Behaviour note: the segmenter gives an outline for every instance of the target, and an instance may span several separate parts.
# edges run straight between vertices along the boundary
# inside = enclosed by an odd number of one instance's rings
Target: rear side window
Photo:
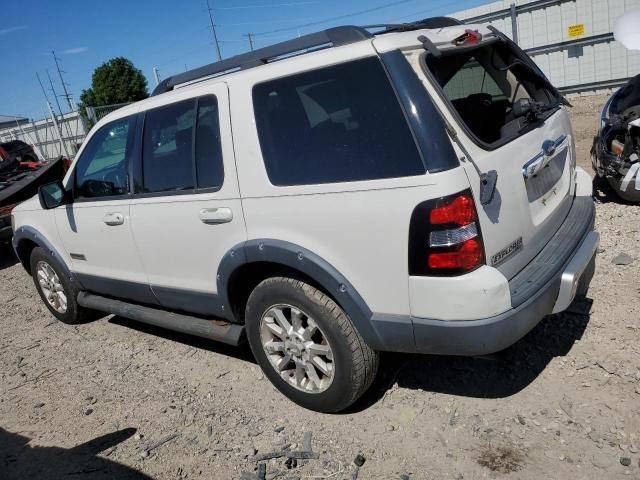
[[[148,111],[145,116],[145,122],[142,146],[142,193],[186,191],[201,189],[220,189],[223,179],[223,169],[217,103],[215,96],[207,96],[197,99],[191,99]]]
[[[256,85],[253,90],[253,99],[259,137],[267,173],[272,184],[279,186],[318,184],[421,175],[425,173],[425,168],[399,103],[380,62],[377,58],[368,58],[286,77]]]

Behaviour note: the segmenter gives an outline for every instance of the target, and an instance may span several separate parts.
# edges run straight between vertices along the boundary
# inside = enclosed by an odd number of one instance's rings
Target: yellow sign
[[[577,25],[572,25],[568,27],[568,36],[572,38],[575,37],[579,37],[584,35],[585,33],[585,28],[584,24],[575,24]]]

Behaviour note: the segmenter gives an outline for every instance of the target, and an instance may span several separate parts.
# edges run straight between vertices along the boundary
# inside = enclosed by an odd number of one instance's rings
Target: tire
[[[88,322],[105,315],[98,312],[80,306],[77,302],[78,290],[72,286],[68,278],[64,275],[64,271],[61,267],[58,260],[41,247],[37,247],[32,250],[30,261],[30,268],[35,286],[42,300],[52,314],[63,323],[75,325]],[[66,299],[66,308],[62,308],[63,303],[59,297],[57,301],[50,301],[47,294],[44,289],[46,284],[52,287],[55,286],[52,290],[60,289]],[[48,279],[43,279],[42,274],[46,275]]]
[[[330,298],[321,291],[302,281],[284,277],[273,277],[263,281],[252,292],[248,300],[245,313],[247,337],[254,356],[265,374],[279,391],[296,403],[310,410],[328,413],[338,412],[352,405],[369,387],[375,378],[380,356],[367,345],[343,310]],[[287,335],[278,322],[281,317],[278,310],[293,328],[288,331],[294,333]],[[286,365],[282,374],[277,370],[276,364]],[[328,348],[331,355],[316,352],[325,352]],[[292,358],[287,364],[286,358],[287,354]]]

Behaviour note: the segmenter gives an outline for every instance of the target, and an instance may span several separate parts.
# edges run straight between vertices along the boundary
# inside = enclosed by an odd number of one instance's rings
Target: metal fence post
[[[514,43],[518,44],[518,37],[517,16],[516,4],[511,2],[510,6],[510,11],[512,30],[512,39]]]
[[[69,158],[69,154],[65,143],[59,126],[55,115],[53,111],[50,103],[47,103],[51,115],[57,132],[60,140],[62,150],[63,150],[67,158]]]

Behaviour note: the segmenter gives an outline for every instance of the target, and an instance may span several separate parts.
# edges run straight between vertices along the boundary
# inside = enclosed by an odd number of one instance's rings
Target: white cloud
[[[17,26],[6,28],[0,29],[0,35],[4,35],[12,33],[18,31],[23,30],[27,28],[27,26],[23,25],[19,26]]]
[[[62,51],[63,54],[67,55],[83,53],[87,51],[88,51],[88,47],[75,47],[77,48],[72,48]]]

